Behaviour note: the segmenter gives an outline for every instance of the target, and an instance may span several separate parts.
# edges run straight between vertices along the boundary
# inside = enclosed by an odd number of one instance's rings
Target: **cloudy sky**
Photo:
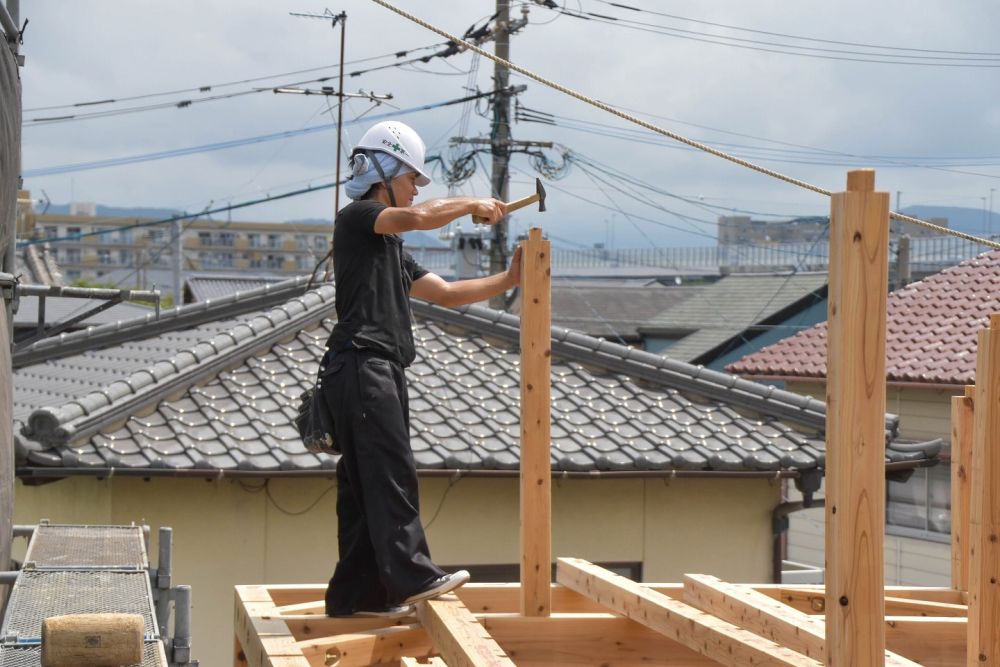
[[[982,208],[1000,181],[1000,37],[1000,4],[983,0],[936,2],[842,0],[837,3],[722,0],[712,3],[628,0],[630,10],[603,0],[563,0],[565,13],[525,2],[512,7],[515,18],[527,7],[529,25],[511,39],[514,62],[664,127],[831,189],[840,189],[851,166],[877,166],[879,188],[901,196],[902,205],[929,204]],[[150,206],[194,211],[331,181],[336,164],[334,131],[294,132],[331,123],[336,115],[321,98],[256,92],[203,103],[199,99],[335,75],[340,33],[324,21],[291,16],[289,12],[347,11],[346,59],[348,72],[400,62],[392,53],[438,44],[442,38],[367,0],[273,2],[260,0],[91,1],[21,0],[21,17],[31,19],[25,37],[23,162],[27,189],[54,202],[89,201],[116,206]],[[555,126],[521,121],[512,126],[515,138],[556,142],[555,163],[567,149],[577,161],[549,189],[549,213],[515,215],[516,229],[540,223],[559,244],[609,242],[630,247],[713,244],[716,217],[733,210],[783,216],[827,213],[825,198],[678,145],[517,75],[511,81],[528,85],[519,102],[533,111],[554,114]],[[389,93],[401,111],[491,89],[492,63],[469,52],[418,66],[392,67],[347,78],[344,89]],[[460,132],[483,137],[490,130],[483,103],[447,106],[399,116],[425,136],[430,153],[455,158],[447,140]],[[456,34],[491,18],[494,0],[440,3],[397,0],[401,7]],[[233,219],[272,220],[331,217],[333,191],[327,190],[237,211]],[[66,166],[205,146],[236,141],[236,147],[98,168],[67,170]],[[511,197],[529,194],[535,171],[526,156],[516,156]],[[454,194],[489,195],[487,154],[470,180],[450,190]],[[166,104],[167,108],[57,122],[35,120]],[[394,111],[355,100],[345,105],[345,120]],[[139,99],[71,108],[46,107],[135,96]],[[438,178],[421,196],[446,196],[450,189]],[[346,144],[360,137],[366,118],[346,127]],[[292,131],[293,135],[267,141],[242,141]]]

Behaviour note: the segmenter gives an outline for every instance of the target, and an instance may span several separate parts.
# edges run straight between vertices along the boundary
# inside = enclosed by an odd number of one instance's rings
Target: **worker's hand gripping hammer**
[[[508,214],[525,207],[537,201],[539,205],[538,211],[543,213],[546,209],[545,203],[546,195],[545,190],[541,183],[540,179],[536,178],[536,193],[518,200],[511,202],[506,205]],[[474,215],[472,220],[477,224],[488,224],[488,220]]]

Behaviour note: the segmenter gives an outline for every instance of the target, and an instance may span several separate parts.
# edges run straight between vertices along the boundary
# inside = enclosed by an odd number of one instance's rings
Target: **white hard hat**
[[[368,150],[384,152],[394,157],[415,171],[418,175],[415,185],[426,186],[432,181],[425,171],[424,164],[426,148],[425,144],[415,130],[403,123],[396,121],[383,121],[371,127],[362,137],[353,152]]]

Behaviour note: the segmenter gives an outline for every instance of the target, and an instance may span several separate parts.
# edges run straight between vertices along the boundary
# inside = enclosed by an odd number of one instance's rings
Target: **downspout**
[[[782,565],[786,549],[787,532],[789,528],[789,515],[794,512],[806,509],[825,506],[825,499],[813,497],[821,486],[823,474],[820,470],[816,470],[802,471],[799,477],[795,478],[796,489],[804,496],[801,501],[781,501],[772,511],[772,573],[771,578],[773,583],[781,583]]]

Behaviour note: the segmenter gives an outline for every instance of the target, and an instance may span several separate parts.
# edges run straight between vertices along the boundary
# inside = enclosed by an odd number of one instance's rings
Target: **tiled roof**
[[[219,274],[190,274],[185,281],[185,293],[190,292],[191,302],[201,302],[228,296],[238,292],[245,292],[257,289],[268,285],[287,281],[287,277],[271,276],[236,275]]]
[[[975,383],[977,332],[986,326],[990,314],[1000,312],[1000,251],[991,251],[890,293],[887,303],[887,379],[891,382],[943,385],[965,385]],[[750,376],[826,378],[826,322],[746,356],[728,367],[731,372]]]
[[[703,287],[675,286],[664,286],[654,281],[644,280],[556,280],[552,282],[551,304],[553,324],[611,340],[635,340],[639,338],[638,327],[648,321],[651,315],[663,313],[698,295]],[[520,311],[520,298],[511,306],[511,312],[517,315]]]
[[[15,266],[14,275],[19,276],[22,281],[32,284],[47,285],[63,285],[63,277],[47,243],[43,244],[32,244],[25,246],[15,253]]]
[[[65,297],[45,297],[45,322],[48,327],[92,309],[104,302]],[[123,302],[97,313],[74,325],[75,329],[133,319],[153,312],[151,308]],[[37,324],[39,299],[35,297],[24,297],[19,300],[18,312],[14,316],[14,324],[18,327],[29,327]]]
[[[157,336],[129,343],[151,351],[141,366],[112,375],[125,351],[112,347],[83,356],[108,372],[97,387],[18,415],[17,457],[19,469],[83,469],[106,475],[109,468],[164,473],[181,470],[239,474],[331,474],[336,459],[306,452],[291,424],[299,394],[310,384],[332,324],[334,287],[323,286],[245,320],[220,322],[215,330],[206,324],[186,342]],[[552,459],[554,471],[593,473],[599,471],[741,471],[766,472],[815,470],[823,465],[824,406],[820,401],[562,329],[553,328]],[[420,470],[516,471],[519,454],[518,318],[478,306],[454,310],[414,301],[418,358],[409,370],[412,444]],[[888,461],[914,465],[926,464],[936,456],[936,445],[915,448],[891,445]],[[15,372],[15,388],[37,368],[30,365]],[[886,424],[893,433],[897,425],[893,417]],[[55,367],[73,358],[48,362]]]
[[[157,334],[188,329],[209,322],[216,322],[281,303],[293,296],[304,293],[308,277],[297,277],[244,292],[237,292],[221,298],[162,310],[158,318],[152,310],[142,317],[112,322],[75,332],[62,334],[44,339],[24,349],[16,351],[12,359],[14,368],[121,344],[125,342],[145,339]]]
[[[704,288],[697,296],[651,319],[638,328],[641,333],[649,334],[664,333],[672,335],[690,332],[664,351],[667,356],[692,363],[704,363],[709,353],[756,325],[763,323],[798,304],[812,305],[822,292],[827,282],[826,273],[798,273],[785,275],[729,275]]]

